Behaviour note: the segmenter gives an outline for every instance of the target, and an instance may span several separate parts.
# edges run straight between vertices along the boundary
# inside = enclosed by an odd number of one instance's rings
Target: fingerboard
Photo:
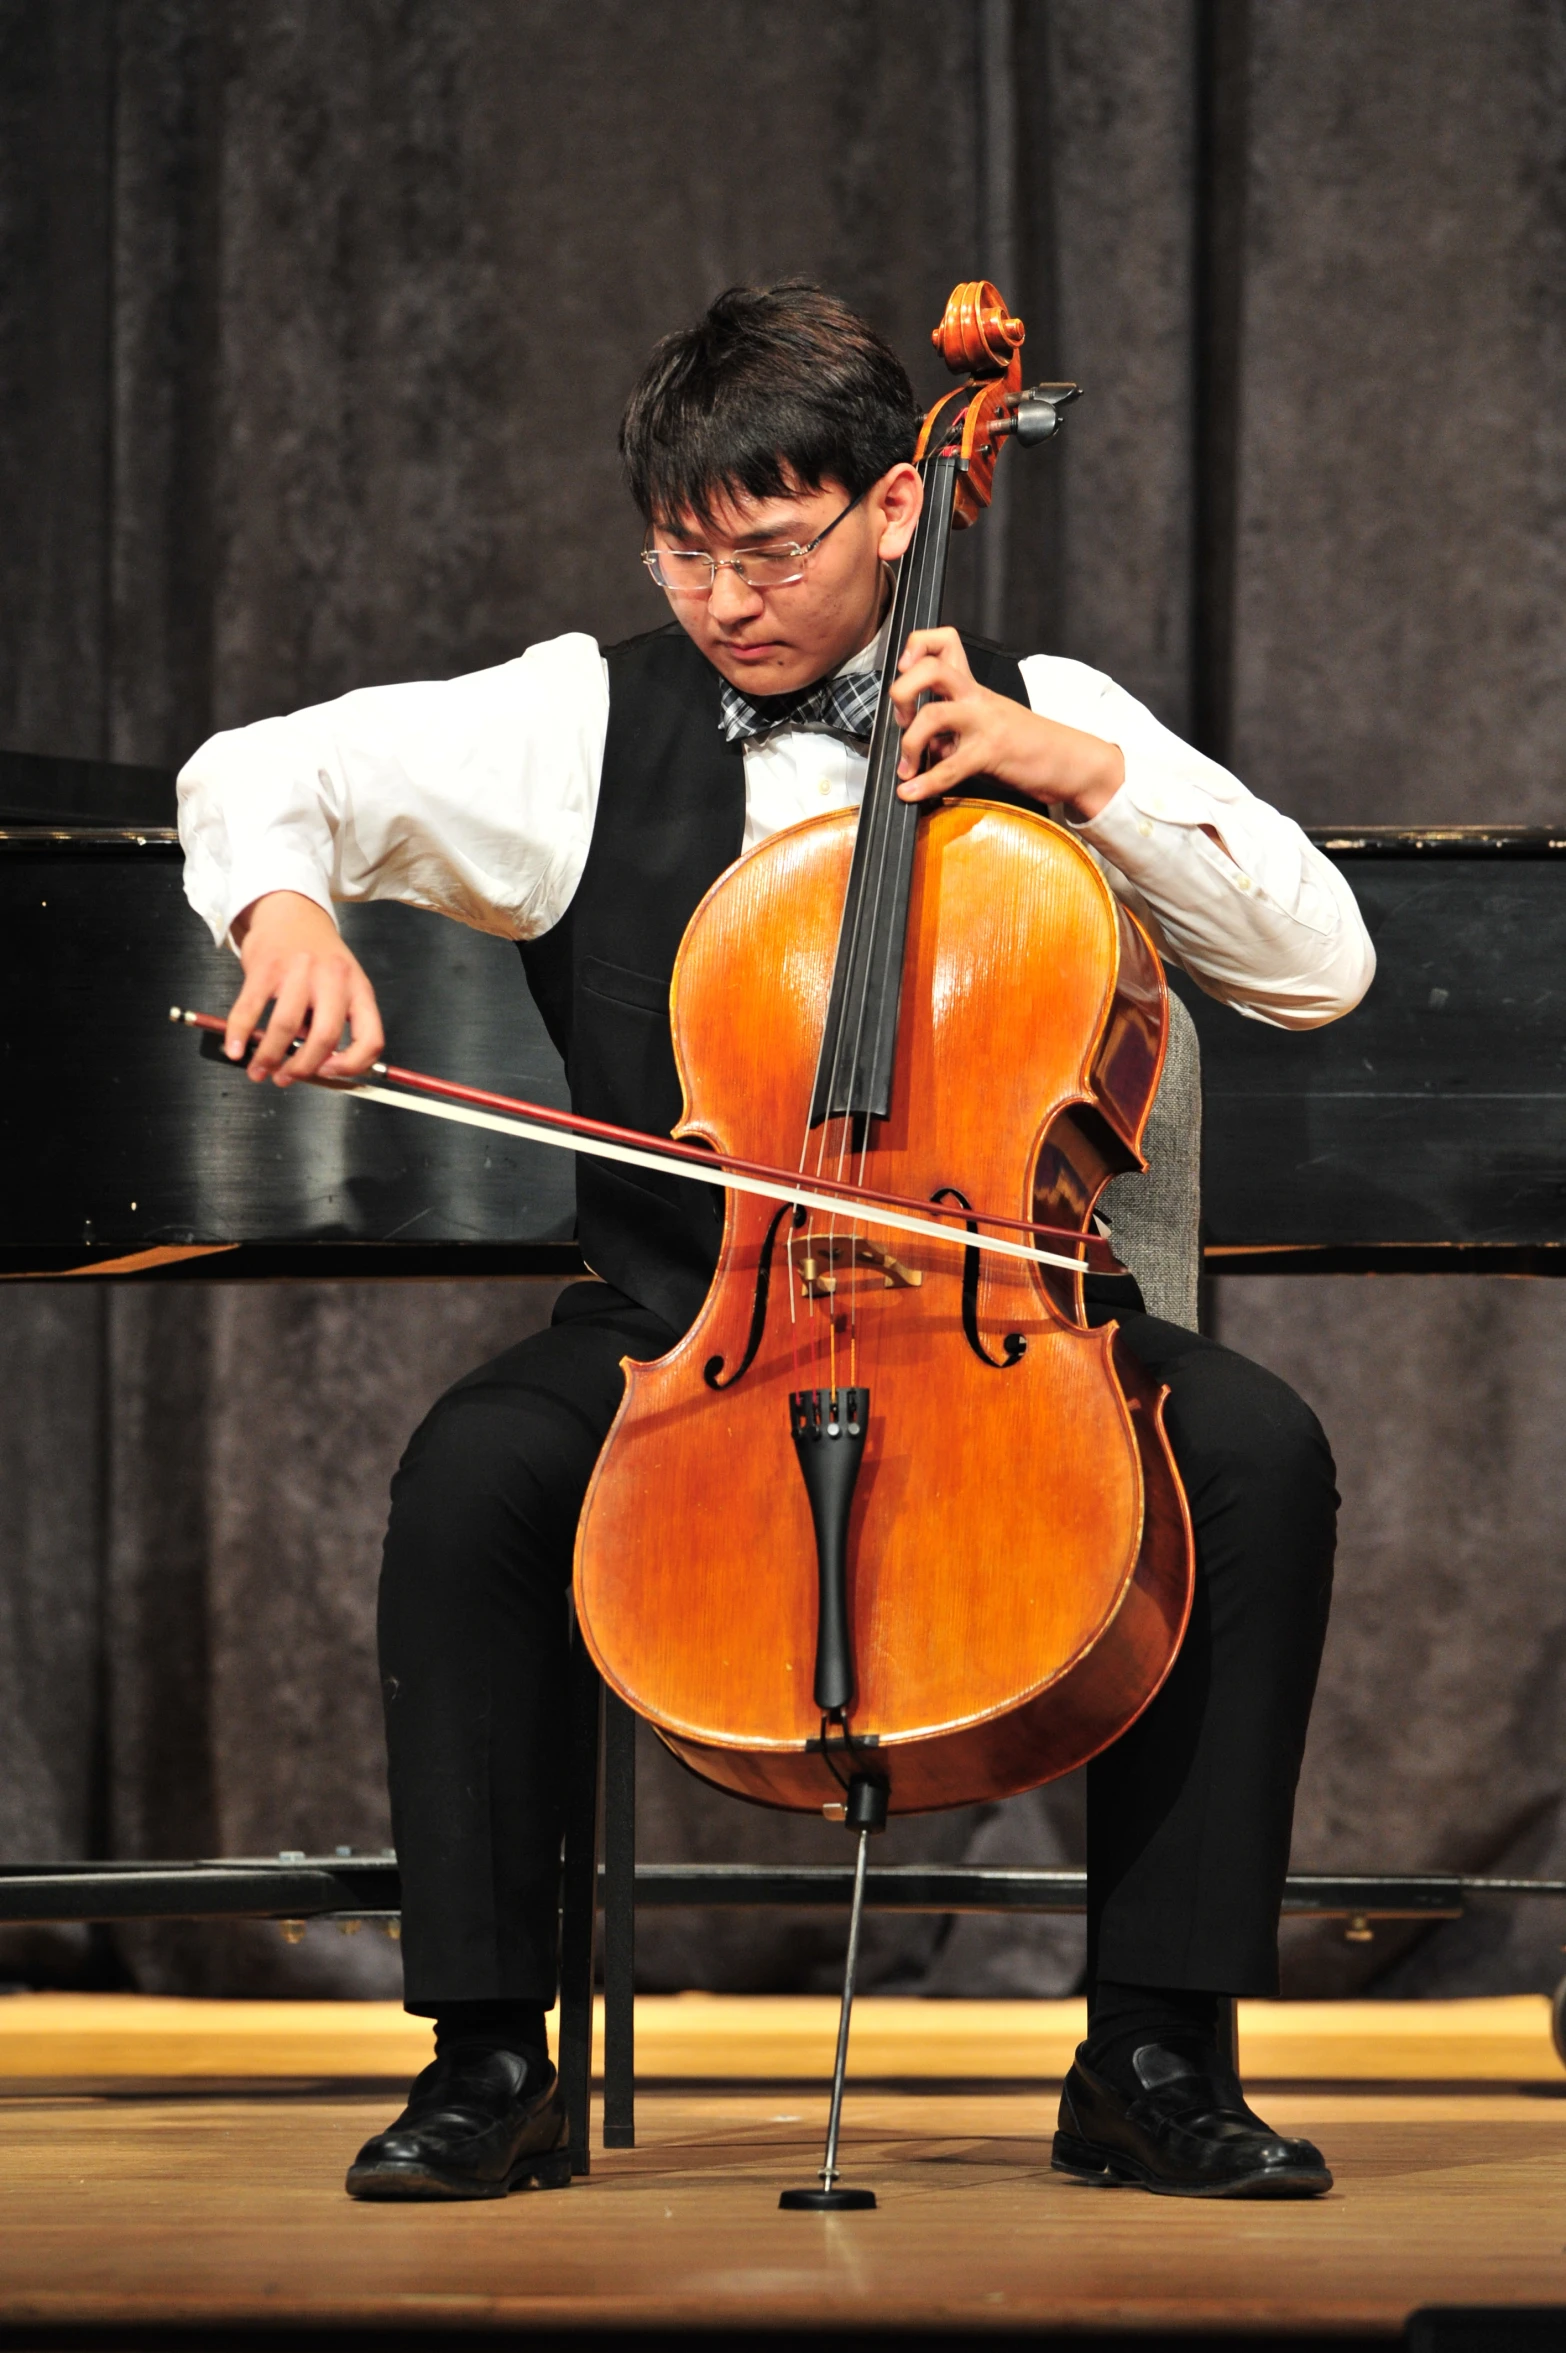
[[[900,562],[882,688],[869,747],[866,784],[833,972],[832,986],[811,1108],[811,1126],[834,1116],[887,1117],[890,1109],[914,849],[921,805],[900,799],[896,787],[903,735],[885,689],[911,633],[940,623],[958,463],[955,454],[941,453],[922,462],[926,498],[914,539]]]

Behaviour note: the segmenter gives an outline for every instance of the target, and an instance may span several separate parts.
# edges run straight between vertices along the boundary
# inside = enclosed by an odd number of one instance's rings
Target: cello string
[[[877,768],[867,780],[865,821],[872,830],[866,857],[866,889],[860,900],[861,926],[868,898],[868,948],[860,978],[852,1045],[847,1058],[849,1095],[852,1100],[853,1074],[859,1069],[875,976],[872,965],[894,833],[895,809],[889,805],[895,793],[896,727],[887,692],[894,665],[907,638],[910,612],[916,606],[920,584],[920,545],[915,543],[906,592],[901,598],[888,639],[877,712],[887,711]],[[858,1228],[852,1231],[848,1246],[849,1317],[851,1340],[851,1384],[859,1386],[860,1285],[856,1268]],[[845,1181],[854,1151],[855,1119],[850,1115],[842,1122],[835,1175]],[[871,1121],[867,1113],[859,1119],[858,1157],[862,1165],[869,1161]]]
[[[950,499],[940,520],[933,504],[925,505],[911,550],[899,561],[861,821],[866,830],[864,865],[837,962],[851,977],[868,916],[872,943],[878,925],[888,871],[895,859],[897,803],[895,790],[896,732],[886,705],[886,687],[909,631],[910,612],[916,620],[928,590],[931,572],[942,556],[950,525]],[[826,1098],[830,1106],[843,1080],[845,1053],[850,1081],[862,1051],[869,1001],[871,975],[860,978],[858,1002],[851,1025],[849,1004],[844,1003],[833,1043]],[[850,1116],[838,1131],[835,1175],[845,1183],[853,1149],[853,1122]],[[816,1171],[824,1176],[832,1149],[826,1119],[816,1145]],[[860,1167],[868,1166],[869,1131],[867,1122],[860,1131]],[[808,1124],[800,1164],[802,1171],[809,1157],[810,1132]],[[936,454],[943,454],[950,440],[949,420]],[[817,1089],[822,1061],[818,1054]],[[838,1238],[834,1219],[831,1239]]]
[[[943,487],[939,506],[927,496],[911,548],[897,565],[860,822],[865,829],[863,868],[833,969],[852,979],[868,911],[871,950],[878,932],[887,879],[900,849],[895,771],[901,755],[886,690],[912,625],[926,625],[939,614],[926,614],[932,588],[943,575],[956,483],[950,464],[953,432],[970,408],[976,388],[968,384],[950,396],[952,403],[921,472],[927,487],[932,480]],[[824,1102],[827,1109],[816,1144],[815,1173],[824,1177],[831,1157],[838,1181],[847,1183],[854,1158],[862,1188],[872,1150],[869,1118],[861,1120],[856,1157],[852,1113],[843,1119],[832,1152],[830,1107],[838,1097],[851,1025],[852,1047],[848,1062],[850,1101],[853,1074],[859,1067],[875,978],[868,969],[859,977],[857,1006],[843,1002],[834,1034]],[[860,1303],[857,1279],[858,1237],[851,1210],[833,1210],[822,1264],[833,1288],[812,1296],[812,1308],[819,1310],[824,1296],[834,1380],[836,1336],[839,1328],[834,1270],[845,1242],[851,1383],[858,1380]],[[812,1096],[819,1096],[826,1039],[818,1052]],[[802,1174],[809,1160],[811,1132],[808,1116],[799,1165]]]
[[[888,656],[882,667],[859,822],[864,830],[864,864],[833,968],[850,978],[864,924],[866,883],[875,844],[876,780],[890,727],[883,715],[888,668],[894,656],[892,650],[906,634],[902,621],[909,601],[911,549],[895,562],[893,592],[887,621]],[[825,1101],[830,1104],[841,1083],[848,1026],[846,1003],[836,1027],[825,1093]],[[822,1092],[822,1060],[827,1044],[823,1035],[812,1092],[813,1098]],[[826,1139],[824,1132],[817,1140],[817,1174],[825,1174]],[[800,1164],[802,1174],[810,1151],[812,1130],[807,1118]],[[830,1118],[821,1122],[823,1131],[831,1125]]]
[[[873,774],[867,781],[866,823],[872,828],[866,856],[866,880],[873,874],[873,890],[869,892],[869,957],[874,954],[889,877],[898,861],[901,839],[898,821],[902,808],[896,793],[896,770],[901,755],[894,715],[887,717]],[[882,676],[877,718],[888,708],[888,688],[893,669],[912,629],[923,623],[950,529],[950,503],[944,498],[945,512],[928,497],[913,547],[906,592],[898,598]],[[849,1066],[850,1082],[860,1063],[877,977],[868,959],[860,980]],[[857,1234],[850,1234],[847,1252],[851,1378],[858,1385],[860,1286],[855,1277]],[[854,1146],[854,1119],[849,1116],[842,1125],[836,1176],[846,1181]],[[870,1117],[860,1118],[857,1154],[859,1181],[863,1183],[872,1148]],[[926,479],[944,487],[940,453]]]
[[[887,685],[908,630],[910,607],[917,602],[923,569],[921,555],[930,538],[930,520],[925,516],[914,547],[899,565],[882,670],[861,823],[865,829],[864,860],[846,937],[847,977],[857,988],[857,1002],[843,1002],[833,1046],[826,1104],[835,1104],[846,1076],[849,1097],[862,1050],[874,973],[857,969],[861,941],[875,941],[883,899],[894,810],[889,810],[890,771],[895,768],[893,718],[887,703]],[[859,1385],[860,1285],[857,1274],[860,1228],[845,1215],[846,1235],[834,1215],[824,1262],[830,1272],[843,1262],[847,1318],[838,1313],[836,1279],[827,1300],[832,1344],[832,1382],[836,1385],[835,1337],[841,1324],[848,1326],[850,1385]],[[854,1118],[851,1110],[837,1123],[826,1120],[817,1144],[816,1168],[824,1174],[832,1147],[827,1131],[836,1123],[835,1176],[844,1182],[854,1148]],[[867,1164],[869,1122],[860,1121],[860,1160]]]
[[[897,820],[904,807],[896,793],[896,769],[901,751],[889,721],[879,772],[874,780],[879,789],[868,867],[873,859],[874,889],[871,901],[869,935],[872,948],[878,932],[886,885],[900,846]],[[881,693],[884,703],[890,672],[914,626],[920,625],[949,528],[949,504],[945,516],[939,515],[933,501],[927,501],[920,532],[911,551],[915,563],[894,634],[900,642],[894,651],[890,642]],[[850,1073],[859,1066],[869,1012],[873,976],[867,973],[859,994]],[[860,1164],[866,1164],[870,1146],[868,1121],[864,1122],[860,1139]],[[939,483],[941,461],[938,456],[931,476]],[[837,1175],[846,1181],[846,1160],[840,1163]],[[844,1138],[846,1153],[852,1133],[851,1126]]]
[[[828,1104],[836,1102],[846,1066],[849,1097],[862,1046],[873,975],[857,969],[860,944],[867,934],[874,941],[885,879],[887,778],[894,725],[887,698],[888,679],[907,633],[908,609],[917,591],[919,541],[900,565],[879,689],[874,735],[860,821],[866,832],[864,863],[849,929],[847,971],[858,987],[857,1005],[844,1002],[834,1044]],[[850,1222],[844,1254],[851,1385],[859,1385],[859,1286],[857,1267],[859,1229]],[[843,1181],[853,1149],[854,1119],[851,1110],[837,1125],[835,1175]],[[824,1173],[828,1139],[824,1132],[818,1147],[817,1170]],[[835,1219],[830,1264],[837,1265],[839,1240]],[[861,1122],[862,1152],[870,1123]]]
[[[881,803],[875,790],[877,776],[884,767],[888,723],[885,715],[887,670],[902,635],[908,588],[906,559],[899,558],[888,619],[888,654],[883,666],[872,729],[869,766],[859,821],[865,832],[863,864],[835,962],[847,982],[853,980],[864,923],[867,880],[876,850],[876,813]],[[831,1116],[843,1076],[844,1053],[849,1033],[847,1001],[841,1005],[832,1044],[824,1101],[826,1113],[815,1139],[815,1173],[826,1175],[829,1158],[835,1157],[837,1178],[841,1181],[851,1146],[852,1118],[838,1122]],[[847,1236],[847,1281],[851,1334],[851,1381],[857,1378],[857,1288],[853,1279],[855,1237],[852,1227]],[[834,1276],[843,1240],[836,1214],[829,1221],[821,1263],[828,1278]],[[835,1385],[835,1344],[838,1321],[835,1287],[811,1301],[818,1309],[823,1295],[829,1330],[830,1376]],[[799,1162],[802,1173],[810,1159],[812,1133],[808,1117]],[[854,1058],[863,1026],[862,1016],[854,1031]],[[820,1086],[822,1056],[818,1052],[815,1094]],[[832,1128],[838,1129],[834,1156]]]
[[[906,633],[907,609],[917,588],[917,560],[906,587],[900,575],[878,695],[877,715],[880,737],[866,782],[861,821],[867,830],[865,865],[852,928],[850,975],[855,971],[859,942],[865,935],[867,899],[869,910],[868,936],[873,951],[886,867],[886,780],[893,726],[886,697],[889,674]],[[850,1222],[846,1242],[847,1318],[850,1348],[850,1386],[859,1386],[859,1284],[857,1276],[859,1229]],[[873,977],[868,965],[858,976],[858,999],[847,1058],[847,1094],[852,1102],[853,1076],[859,1065]],[[835,1174],[843,1182],[853,1150],[855,1119],[851,1109],[839,1122]],[[836,1097],[849,1031],[849,1005],[845,1002],[835,1045],[831,1101]],[[861,1157],[868,1149],[869,1119],[860,1119]]]
[[[888,689],[911,626],[918,618],[926,576],[926,554],[934,534],[933,509],[921,516],[922,527],[899,571],[878,696],[876,720],[879,740],[873,745],[860,819],[867,831],[864,863],[849,932],[849,973],[856,983],[856,999],[844,1002],[834,1044],[828,1105],[843,1097],[852,1104],[855,1074],[859,1069],[877,978],[874,957],[888,877],[896,854],[895,772],[900,755],[894,712],[890,708]],[[844,1277],[847,1299],[850,1386],[860,1386],[860,1290],[858,1242],[862,1227],[845,1220]],[[871,1119],[849,1111],[838,1123],[833,1175],[845,1182],[856,1157],[861,1183],[871,1155]],[[817,1151],[817,1173],[826,1173],[827,1140],[824,1132]],[[835,1245],[830,1258],[834,1268],[840,1253]],[[862,967],[858,959],[862,943],[866,951]]]
[[[911,547],[898,559],[888,634],[888,659],[883,665],[860,825],[871,826],[876,808],[885,804],[886,793],[877,798],[874,788],[891,727],[884,717],[885,690],[890,669],[907,636],[906,615],[916,593],[914,559],[927,552],[933,534],[930,527],[934,509],[925,505]],[[942,429],[935,446],[920,463],[921,471],[933,459],[949,454],[953,427],[965,415],[975,389],[970,383],[947,395],[953,412],[942,419]],[[844,970],[844,951],[857,950],[863,919],[865,890],[862,886],[854,902],[845,936],[840,939],[834,972]],[[847,1019],[840,1019],[835,1035],[825,1100],[830,1101],[841,1077]],[[813,1080],[812,1100],[822,1095],[824,1035]],[[807,1120],[799,1168],[803,1174],[809,1154],[811,1129]],[[865,879],[869,874],[874,832],[865,835]],[[817,1173],[824,1173],[825,1138],[818,1141]],[[949,536],[950,508],[948,504],[945,534]]]

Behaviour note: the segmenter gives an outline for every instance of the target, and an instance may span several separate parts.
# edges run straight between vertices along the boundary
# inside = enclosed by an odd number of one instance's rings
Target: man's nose
[[[716,571],[710,598],[710,611],[721,626],[752,617],[760,610],[763,602],[762,594],[746,582],[729,566]]]

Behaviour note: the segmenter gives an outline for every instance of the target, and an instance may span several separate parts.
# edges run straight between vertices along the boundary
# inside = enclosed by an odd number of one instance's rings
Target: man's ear
[[[905,461],[893,467],[872,487],[870,498],[873,511],[882,528],[877,554],[882,562],[893,562],[905,552],[912,538],[923,504],[923,482],[916,468]]]

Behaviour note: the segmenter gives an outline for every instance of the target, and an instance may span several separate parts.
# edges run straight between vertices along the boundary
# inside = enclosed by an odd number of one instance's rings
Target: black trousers
[[[590,1473],[623,1391],[620,1358],[661,1355],[675,1336],[653,1316],[598,1282],[564,1291],[551,1325],[464,1378],[437,1403],[413,1437],[394,1480],[380,1600],[380,1638],[394,1834],[404,1888],[403,1949],[408,2008],[429,2015],[444,2001],[554,1998],[571,1564],[576,1523]],[[1277,1991],[1276,1932],[1296,1785],[1329,1607],[1337,1498],[1331,1456],[1316,1417],[1281,1380],[1219,1345],[1132,1308],[1115,1308],[1130,1347],[1171,1394],[1167,1422],[1197,1531],[1197,1581],[1191,1624],[1169,1681],[1135,1726],[1088,1768],[1089,1967],[1115,1981],[1253,1996]]]

